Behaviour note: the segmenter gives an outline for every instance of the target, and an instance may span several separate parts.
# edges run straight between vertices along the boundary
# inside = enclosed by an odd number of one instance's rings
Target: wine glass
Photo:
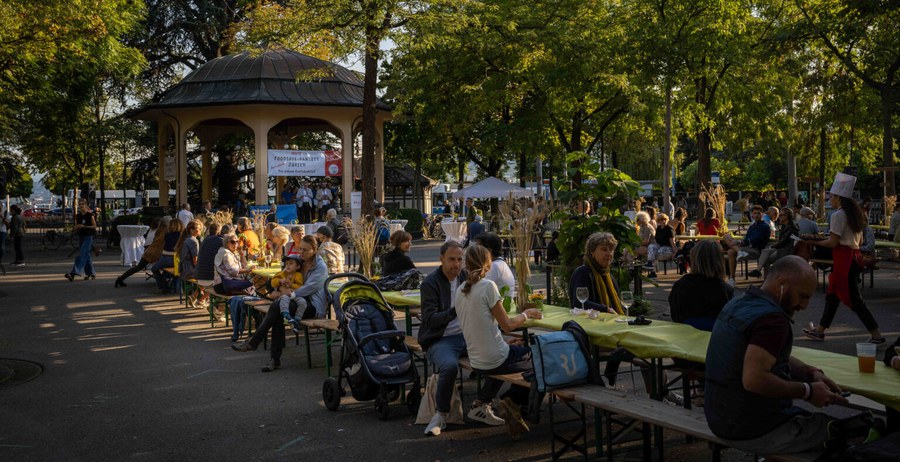
[[[633,305],[634,301],[633,295],[631,291],[623,291],[620,295],[620,300],[621,304],[625,310],[626,320],[628,320],[629,314],[629,308]]]
[[[581,304],[581,309],[584,309],[584,303],[588,300],[589,296],[588,287],[576,287],[576,297]]]
[[[266,267],[269,268],[273,257],[272,253],[268,252],[266,252],[264,256],[266,264]]]

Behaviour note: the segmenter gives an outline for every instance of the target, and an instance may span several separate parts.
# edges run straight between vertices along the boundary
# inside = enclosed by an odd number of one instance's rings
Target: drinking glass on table
[[[620,301],[625,311],[626,320],[629,320],[629,309],[631,305],[632,307],[634,300],[632,291],[623,291],[620,295]]]
[[[581,309],[584,309],[584,303],[588,300],[589,296],[588,287],[577,287],[575,295],[581,304]]]
[[[264,259],[265,257],[266,267],[269,268],[270,268],[272,259],[273,256],[271,252],[265,252]]]

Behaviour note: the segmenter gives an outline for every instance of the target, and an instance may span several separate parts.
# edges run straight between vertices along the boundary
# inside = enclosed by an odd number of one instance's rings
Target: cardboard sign
[[[341,155],[332,150],[321,151],[275,150],[269,149],[268,154],[268,176],[309,176],[313,177],[336,176],[341,176]]]

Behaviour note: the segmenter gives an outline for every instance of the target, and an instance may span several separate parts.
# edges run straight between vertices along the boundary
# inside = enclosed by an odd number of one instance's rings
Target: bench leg
[[[574,406],[569,402],[565,402],[566,406],[574,411],[580,420],[581,426],[577,433],[571,439],[555,432],[554,404],[558,401],[555,395],[550,394],[549,401],[549,413],[551,425],[551,452],[552,460],[557,460],[570,449],[583,455],[584,460],[588,461],[587,438],[587,428],[585,407],[583,403],[577,403],[579,407]],[[562,442],[562,447],[558,451],[556,448],[556,441]],[[582,440],[582,444],[577,443],[580,438]]]

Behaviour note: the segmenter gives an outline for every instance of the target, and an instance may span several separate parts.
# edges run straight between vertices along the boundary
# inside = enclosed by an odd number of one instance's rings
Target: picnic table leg
[[[412,334],[412,322],[410,314],[410,306],[406,305],[408,306],[404,306],[405,318],[406,334],[411,336]]]

